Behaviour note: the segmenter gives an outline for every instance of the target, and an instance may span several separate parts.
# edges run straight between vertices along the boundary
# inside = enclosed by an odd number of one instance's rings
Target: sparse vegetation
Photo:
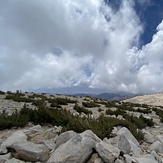
[[[98,110],[99,112],[103,111],[100,107]]]
[[[148,119],[146,118],[142,115],[138,118],[139,117],[135,117],[132,115],[127,114],[125,110],[122,110],[122,106],[120,110],[118,107],[115,111],[113,111],[110,109],[109,108],[106,112],[107,115],[114,115],[119,116],[117,115],[122,115],[125,120],[130,122],[136,125],[137,127],[137,128],[141,129],[147,126],[152,126],[154,125],[154,121],[153,123],[152,119]]]
[[[63,128],[63,131],[69,130],[73,130],[76,132],[82,132],[88,129],[92,130],[95,134],[101,138],[108,137],[108,139],[111,135],[111,132],[114,126],[122,126],[127,127],[138,140],[143,140],[143,134],[141,131],[144,127],[149,126],[153,126],[154,124],[152,120],[144,117],[143,114],[148,114],[152,112],[152,107],[144,104],[136,104],[128,103],[113,101],[109,102],[104,100],[92,99],[89,101],[82,102],[83,107],[77,104],[77,100],[73,100],[69,98],[62,98],[62,96],[57,96],[50,95],[49,97],[44,94],[36,94],[34,93],[26,95],[20,92],[13,93],[8,91],[6,94],[6,99],[14,100],[14,101],[27,103],[30,102],[38,108],[33,110],[25,106],[19,111],[15,110],[12,115],[8,115],[4,110],[0,115],[0,130],[4,129],[14,127],[14,126],[21,127],[25,126],[28,122],[32,122],[35,124],[42,124],[48,123],[59,126],[60,124]],[[107,115],[116,115],[114,116],[122,115],[124,119],[120,119],[111,117],[107,117],[101,113],[102,115],[98,118],[94,119],[87,116],[83,118],[81,116],[82,112],[87,115],[92,114],[92,112],[89,108],[97,107],[99,112],[103,111],[100,106],[102,105],[108,108],[106,112]],[[71,112],[61,107],[67,108],[65,107],[70,103],[74,103],[74,110],[81,114],[74,117]],[[163,121],[163,111],[157,108],[153,108],[156,114],[160,116],[162,123]],[[136,117],[127,113],[132,111],[132,113],[137,112],[141,113],[140,117]],[[0,94],[4,94],[1,90]]]
[[[151,113],[151,109],[150,108],[142,109],[138,108],[136,111],[142,113],[147,114]]]
[[[153,109],[160,118],[160,120],[163,124],[163,110],[157,108],[153,108]]]
[[[75,109],[78,113],[82,113],[82,112],[87,115],[88,114],[92,114],[92,111],[89,110],[84,108],[85,107],[80,107],[80,106],[76,104],[74,107],[74,111]]]
[[[99,107],[99,105],[97,103],[93,102],[82,102],[82,105],[85,107],[91,108],[95,107]]]
[[[101,138],[107,137],[109,138],[113,127],[118,125],[128,127],[137,139],[140,134],[140,131],[138,132],[135,125],[128,121],[124,120],[120,120],[116,118],[109,118],[102,115],[98,119],[82,118],[79,116],[74,116],[68,111],[64,109],[51,108],[47,108],[44,102],[44,101],[38,103],[38,109],[33,110],[26,107],[26,104],[20,111],[20,112],[15,111],[12,115],[8,115],[4,112],[0,114],[0,129],[10,128],[15,126],[19,127],[23,127],[24,126],[30,121],[34,123],[35,124],[39,124],[50,123],[53,125],[59,125],[63,126],[63,130],[73,130],[76,132],[82,132],[85,130],[89,129],[91,130]],[[75,106],[79,108],[77,105]]]
[[[0,95],[5,95],[5,92],[1,91],[0,90]]]

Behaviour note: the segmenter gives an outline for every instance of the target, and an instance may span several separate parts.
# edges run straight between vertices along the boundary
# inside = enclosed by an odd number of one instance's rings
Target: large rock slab
[[[109,141],[113,146],[118,148],[118,144],[119,142],[120,136],[116,136],[112,138],[109,138]],[[106,139],[105,137],[104,140]]]
[[[135,145],[139,146],[139,143],[129,130],[125,127],[124,127],[120,129],[116,134],[120,136],[123,136],[128,140],[132,141]]]
[[[96,153],[92,155],[90,159],[89,159],[87,163],[103,163],[102,159],[101,159],[97,153]]]
[[[157,141],[153,143],[150,147],[150,149],[156,151],[158,153],[162,153],[163,155],[163,143],[159,142],[161,141]]]
[[[27,136],[21,131],[17,131],[13,133],[4,141],[3,142],[0,147],[0,154],[4,154],[7,153],[7,148],[11,148],[15,143],[20,142],[27,141]]]
[[[134,163],[134,161],[133,161],[131,156],[127,154],[123,155],[124,157],[125,163]]]
[[[118,159],[113,163],[123,163],[123,161],[119,159]]]
[[[151,154],[158,162],[159,163],[163,163],[163,157],[158,155],[155,151],[152,151]]]
[[[47,162],[50,163],[85,163],[90,157],[93,151],[93,148],[95,148],[95,144],[101,141],[92,131],[88,130],[80,134],[77,134],[70,139],[70,140],[65,143],[61,145],[53,152],[51,156]]]
[[[157,140],[160,141],[163,145],[163,136],[161,135],[157,135]]]
[[[39,125],[35,125],[37,126],[30,127],[32,128],[21,130],[27,135],[28,139],[33,137],[34,136],[38,133],[40,134],[40,133],[44,131],[42,127]]]
[[[50,128],[45,131],[40,132],[33,135],[31,133],[30,138],[29,140],[34,143],[37,144],[41,143],[45,140],[49,140],[54,139],[58,136],[57,132],[57,128]]]
[[[11,158],[11,154],[9,153],[5,155],[0,155],[0,163],[4,163],[5,162]]]
[[[48,160],[48,156],[49,152],[47,148],[46,147],[46,146],[39,144],[41,145],[37,145],[30,142],[19,142],[15,144],[14,145],[13,147],[17,153],[19,157],[26,161],[32,161],[30,162],[39,161],[44,162]]]
[[[53,140],[45,140],[41,143],[43,144],[49,149],[47,150],[52,150],[57,149],[55,147],[56,145]]]
[[[147,155],[143,156],[139,158],[134,158],[137,162],[135,163],[158,163],[155,159],[155,158],[150,155]]]
[[[117,148],[111,145],[111,143],[107,143],[103,141],[102,141],[98,143],[97,143],[95,148],[99,155],[102,159],[103,161],[109,163],[113,163],[116,159],[117,158],[118,158],[120,154],[120,150]]]
[[[153,143],[156,139],[155,135],[153,135],[149,132],[145,132],[147,133],[144,133],[144,140],[148,143]]]
[[[126,139],[127,138],[123,135],[121,136],[120,137],[118,142],[118,146],[121,151],[126,154],[130,154],[131,153],[136,156],[140,156],[142,152],[140,148],[130,140]]]
[[[26,162],[13,158],[11,159],[4,162],[5,163],[24,163]]]
[[[66,142],[72,138],[72,137],[76,135],[76,133],[75,132],[71,130],[72,131],[67,131],[59,135],[59,136],[56,140],[56,147],[54,148],[57,148],[62,144]]]

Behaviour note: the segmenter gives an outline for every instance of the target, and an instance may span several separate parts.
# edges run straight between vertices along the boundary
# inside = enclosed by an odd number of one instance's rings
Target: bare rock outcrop
[[[11,148],[14,144],[18,142],[22,142],[27,140],[27,136],[21,131],[17,131],[13,133],[4,141],[2,143],[0,146],[0,154],[4,154],[7,153],[7,148]]]
[[[95,148],[95,144],[99,142],[100,142],[100,140],[92,131],[88,130],[80,134],[77,134],[68,141],[65,143],[61,145],[53,152],[51,156],[47,162],[50,163],[78,163],[76,162],[85,163],[90,158],[92,153],[93,153],[93,148]]]
[[[54,148],[58,148],[61,144],[65,143],[69,140],[74,136],[77,134],[73,131],[68,131],[66,132],[65,132],[59,135],[59,136],[56,140],[56,147]]]
[[[15,152],[16,150],[18,156],[22,159],[26,161],[29,161],[34,162],[39,161],[44,162],[48,160],[49,151],[48,150],[46,147],[46,146],[39,144],[41,145],[37,145],[30,142],[18,142],[13,145],[13,149],[15,149]]]
[[[54,140],[53,135],[55,128],[57,131],[57,127],[53,128],[45,129],[39,126],[35,126],[28,129],[27,128],[28,132],[24,132],[21,130],[14,132],[6,139],[2,140],[1,147],[0,162],[5,163],[24,163],[28,161],[28,163],[36,162],[59,163],[163,163],[162,142],[162,134],[154,135],[156,139],[153,144],[147,143],[140,145],[136,139],[128,129],[124,127],[120,128],[117,128],[117,132],[115,132],[114,137],[109,139],[105,138],[104,137],[103,141],[94,134],[91,130],[87,130],[79,134],[72,131],[68,131],[61,134]],[[32,142],[32,137],[35,138],[39,135],[42,135],[42,140],[35,143]],[[48,131],[53,131],[52,136],[48,137],[46,133],[51,133]],[[143,154],[141,147],[144,151],[144,144],[148,147]],[[154,128],[151,133],[154,134]],[[57,148],[55,147],[57,143]],[[27,142],[27,138],[29,139]]]
[[[102,141],[98,143],[97,143],[95,148],[98,153],[104,162],[111,163],[112,163],[118,158],[120,154],[120,150],[119,149],[115,147],[110,144],[103,141]]]

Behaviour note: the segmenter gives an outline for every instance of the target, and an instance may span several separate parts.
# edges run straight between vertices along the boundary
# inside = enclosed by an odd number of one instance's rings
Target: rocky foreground
[[[155,112],[153,107],[144,105],[134,105],[124,104],[119,102],[115,103],[108,103],[105,101],[100,101],[97,99],[78,97],[68,97],[62,96],[62,98],[71,98],[71,100],[76,100],[75,103],[69,103],[66,105],[62,105],[57,109],[65,109],[70,110],[71,114],[87,119],[90,118],[99,121],[98,117],[102,114],[107,117],[116,117],[112,120],[119,119],[121,123],[127,121],[131,118],[125,115],[127,114],[134,118],[139,117],[135,120],[141,120],[140,115],[154,121],[154,125],[150,126],[145,126],[140,129],[144,136],[144,140],[138,141],[128,129],[122,125],[115,125],[109,137],[102,139],[90,130],[86,130],[80,133],[70,130],[63,133],[63,126],[55,126],[51,124],[47,124],[43,126],[34,124],[30,122],[23,128],[18,127],[14,127],[0,131],[0,163],[31,163],[35,162],[60,163],[163,163],[163,124],[156,112],[162,107],[155,107]],[[42,96],[36,97],[32,100],[27,102],[22,102],[28,100],[24,97],[31,97],[34,95],[26,94],[21,99],[21,102],[17,102],[21,98],[17,99],[14,93],[9,100],[6,98],[8,94],[0,95],[0,110],[2,113],[5,108],[9,116],[15,108],[19,110],[26,104],[32,109],[37,109],[37,107],[32,104]],[[80,105],[89,104],[90,101],[95,103],[93,107],[88,108],[86,109],[90,112],[80,113],[73,109],[76,104]],[[54,100],[57,98],[46,94],[47,99],[44,97],[47,106],[50,107],[50,98]],[[125,107],[126,111],[122,110],[122,106]],[[2,114],[0,118],[3,118]]]
[[[141,144],[138,142],[128,129],[124,127],[120,128],[114,128],[113,133],[114,137],[109,139],[105,138],[102,140],[94,134],[91,130],[87,130],[82,133],[76,133],[73,131],[68,131],[58,135],[58,133],[61,129],[61,127],[44,128],[39,125],[27,128],[16,130],[6,130],[1,132],[0,139],[1,144],[0,147],[0,163],[19,163],[32,162],[63,163],[163,163],[163,128],[154,128],[149,131],[144,130],[145,137],[145,141]]]

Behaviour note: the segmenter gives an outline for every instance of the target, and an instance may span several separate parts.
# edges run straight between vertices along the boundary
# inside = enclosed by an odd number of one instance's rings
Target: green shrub
[[[93,102],[82,102],[82,105],[85,107],[91,108],[95,107],[99,107],[99,105]]]
[[[5,95],[5,92],[1,91],[0,90],[0,95]]]
[[[119,116],[117,115],[122,115],[124,119],[136,125],[137,127],[137,128],[141,129],[147,127],[145,126],[150,126],[150,127],[154,125],[154,121],[153,123],[152,119],[148,119],[142,116],[142,115],[138,118],[139,117],[135,117],[132,115],[127,114],[124,110],[118,108],[117,110],[113,111],[109,109],[106,111],[106,114],[109,115],[114,115]]]
[[[117,111],[107,110],[106,114],[114,115],[119,116],[117,115],[122,115],[126,120],[121,120],[116,118],[106,117],[102,114],[98,119],[86,118],[87,117],[82,118],[79,116],[73,116],[70,111],[62,108],[61,105],[66,105],[69,103],[76,103],[76,100],[71,100],[67,98],[56,98],[52,97],[48,98],[43,94],[39,95],[35,94],[32,95],[28,98],[25,97],[19,92],[15,93],[8,93],[5,99],[12,99],[18,101],[22,101],[24,102],[31,101],[33,105],[37,106],[37,109],[32,110],[32,109],[26,107],[26,104],[18,113],[16,109],[12,115],[7,115],[4,110],[0,115],[0,129],[4,129],[14,127],[14,126],[21,127],[25,126],[28,122],[32,122],[35,124],[42,124],[49,123],[53,125],[62,126],[64,131],[69,130],[73,130],[80,133],[88,129],[92,130],[94,133],[102,139],[105,137],[111,137],[111,132],[114,126],[122,126],[127,127],[138,140],[143,140],[143,135],[141,131],[136,128],[142,128],[148,125],[152,125],[152,121],[147,119],[142,116],[138,118],[126,114],[126,110],[132,110],[133,108],[127,104],[125,104],[118,102],[108,102],[104,101],[94,102],[86,102],[82,104],[88,107],[99,107],[99,104],[107,105],[109,107],[117,107]],[[89,110],[76,104],[75,104],[74,108],[77,112],[81,113],[82,112],[86,114],[92,114],[92,111]],[[46,104],[47,100],[51,104],[49,109]],[[36,101],[35,97],[40,99]]]
[[[0,114],[0,127],[1,131],[2,129],[6,129],[17,126],[18,127],[22,127],[26,125],[29,120],[29,117],[26,115],[20,115],[17,111],[16,109],[11,116],[10,114],[10,116],[5,113],[5,111],[2,111],[4,112]]]
[[[82,112],[86,114],[87,115],[88,114],[92,114],[92,111],[89,110],[84,108],[85,107],[80,107],[79,105],[75,104],[74,109],[75,110],[79,113],[83,113]]]
[[[100,107],[98,110],[99,112],[103,111]]]
[[[61,105],[67,105],[67,100],[64,98],[56,98],[55,100],[57,101],[55,102]]]
[[[135,111],[146,114],[151,113],[151,110],[147,108],[145,109],[141,109],[139,108]]]
[[[117,110],[113,111],[111,109],[107,109],[109,110],[106,110],[106,114],[109,115],[115,115],[116,116],[121,115],[125,115],[126,112],[120,109],[115,109]]]
[[[12,99],[11,100],[18,102],[33,102],[33,99],[28,98],[20,96],[20,94],[8,94],[10,95],[6,95],[6,99],[8,100]]]
[[[163,110],[157,108],[153,108],[153,109],[159,117],[163,117]]]
[[[50,106],[51,107],[61,108],[61,106],[57,103],[51,103]]]
[[[53,104],[54,102],[55,104],[56,105],[68,105],[68,103],[76,103],[77,101],[76,100],[72,100],[67,98],[62,98],[56,97],[58,98],[54,98],[46,99],[48,102]]]

